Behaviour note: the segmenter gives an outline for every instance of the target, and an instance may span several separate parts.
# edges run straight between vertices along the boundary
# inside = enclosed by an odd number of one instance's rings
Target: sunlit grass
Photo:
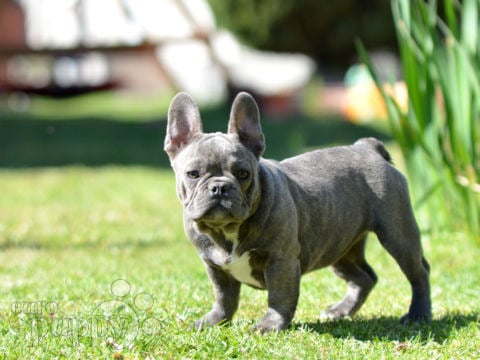
[[[161,114],[166,113],[170,101],[175,93],[170,89],[164,89],[160,91],[146,93],[138,92],[140,93],[116,91],[94,92],[88,94],[67,98],[59,99],[42,96],[29,95],[16,93],[0,97],[0,108],[29,113],[54,120],[62,120],[66,117],[76,118],[95,117],[112,117],[119,121],[142,121],[155,119]]]
[[[432,289],[434,320],[432,324],[401,326],[397,320],[407,309],[409,301],[409,285],[399,269],[372,236],[366,256],[379,275],[380,281],[356,318],[338,322],[317,322],[319,312],[341,298],[346,286],[327,269],[305,276],[302,282],[300,302],[292,328],[281,334],[262,336],[249,331],[266,309],[266,292],[243,287],[240,308],[231,325],[209,329],[199,333],[191,329],[192,322],[209,310],[213,299],[210,284],[197,254],[184,235],[180,207],[176,198],[173,174],[168,170],[139,167],[67,167],[23,170],[0,170],[0,286],[2,293],[0,304],[0,354],[8,359],[29,358],[112,358],[115,354],[131,358],[328,358],[336,359],[365,358],[475,358],[480,355],[477,341],[480,335],[478,305],[480,294],[479,251],[463,235],[446,233],[439,237],[424,236],[425,253],[432,266]],[[111,300],[124,305],[104,328],[92,328],[94,315]],[[25,304],[38,302],[51,303],[55,313],[30,314]],[[119,278],[129,283],[128,294],[112,291],[111,285]],[[155,300],[150,306],[142,309],[136,295],[146,293]],[[133,315],[134,324],[126,322],[128,314]]]

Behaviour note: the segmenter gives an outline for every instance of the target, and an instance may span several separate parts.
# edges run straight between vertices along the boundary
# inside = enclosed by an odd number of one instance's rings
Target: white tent
[[[233,35],[223,30],[217,30],[213,14],[206,0],[20,0],[26,15],[27,44],[33,49],[52,49],[82,47],[89,48],[120,46],[135,46],[147,43],[158,45],[156,53],[157,59],[180,90],[188,91],[200,102],[209,102],[216,101],[225,95],[228,82],[239,88],[245,88],[265,96],[271,96],[293,92],[303,87],[309,80],[315,69],[313,61],[307,56],[300,54],[281,54],[258,51],[240,44]]]

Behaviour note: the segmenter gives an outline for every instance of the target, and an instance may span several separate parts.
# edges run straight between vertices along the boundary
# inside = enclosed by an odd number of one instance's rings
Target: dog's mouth
[[[195,221],[211,221],[216,222],[234,217],[232,211],[232,201],[228,200],[215,200],[217,201],[212,201],[197,211],[196,210],[196,214],[192,214]]]
[[[205,203],[197,203],[194,210],[190,214],[193,220],[198,223],[204,223],[213,226],[222,226],[227,223],[242,221],[245,215],[245,209],[240,205],[229,199],[213,199]]]

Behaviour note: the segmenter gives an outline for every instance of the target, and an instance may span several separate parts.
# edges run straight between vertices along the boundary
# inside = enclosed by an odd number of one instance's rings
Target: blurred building
[[[244,46],[231,34],[216,27],[215,19],[206,0],[0,0],[0,91],[13,91],[18,90],[63,96],[104,88],[119,88],[137,91],[154,91],[164,87],[188,91],[200,102],[212,102],[224,97],[231,88],[251,91],[265,97],[289,97],[304,86],[313,74],[315,64],[309,57],[299,54],[281,54],[261,52]]]

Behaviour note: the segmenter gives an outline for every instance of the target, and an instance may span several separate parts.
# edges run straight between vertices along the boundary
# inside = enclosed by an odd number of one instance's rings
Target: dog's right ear
[[[181,92],[174,97],[169,107],[168,114],[168,121],[165,140],[164,143],[164,149],[171,161],[183,147],[191,142],[194,137],[202,132],[202,125],[198,108],[194,101],[187,93]]]

